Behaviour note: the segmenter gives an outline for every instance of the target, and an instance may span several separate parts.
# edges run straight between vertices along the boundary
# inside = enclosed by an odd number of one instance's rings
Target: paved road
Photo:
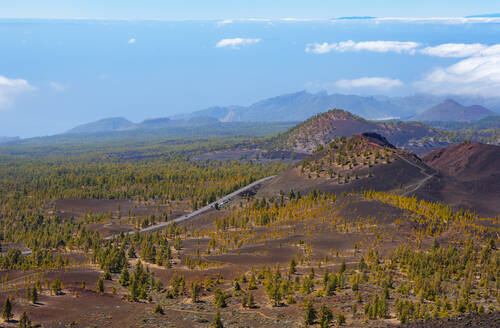
[[[206,206],[188,214],[185,214],[172,220],[168,221],[152,226],[139,230],[138,231],[140,233],[152,231],[163,228],[173,223],[177,223],[182,222],[194,217],[207,211],[213,208],[216,203],[220,205],[224,204],[230,201],[234,197],[252,188],[257,185],[269,180],[273,179],[277,175],[273,175],[256,181],[242,188],[237,190],[210,204]],[[109,240],[119,235],[115,235],[104,238],[105,240]],[[134,234],[136,230],[125,233],[128,234]]]

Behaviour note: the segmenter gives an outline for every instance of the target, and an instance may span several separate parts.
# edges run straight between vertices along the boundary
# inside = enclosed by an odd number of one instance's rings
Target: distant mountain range
[[[108,118],[80,125],[67,131],[66,134],[80,134],[87,133],[110,132],[124,131],[143,130],[150,130],[166,128],[177,128],[188,127],[203,126],[221,122],[217,119],[212,117],[195,117],[185,120],[176,120],[168,118],[159,118],[147,119],[139,123],[134,123],[122,117],[116,117],[114,118]]]
[[[314,115],[336,108],[345,110],[369,120],[392,120],[445,121],[472,122],[485,117],[498,114],[481,106],[500,111],[500,99],[492,99],[457,97],[453,100],[447,100],[443,97],[424,94],[400,97],[347,95],[339,94],[329,94],[325,92],[312,93],[305,91],[301,91],[262,100],[248,106],[216,106],[186,114],[169,117],[149,119],[139,123],[134,123],[124,118],[109,118],[81,125],[71,129],[66,133],[87,133],[180,127],[188,127],[208,125],[217,122],[298,122],[303,121]]]
[[[3,143],[11,142],[16,141],[20,139],[19,137],[12,137],[0,136],[0,144]]]
[[[402,98],[385,98],[381,97],[335,94],[329,94],[325,92],[311,93],[304,91],[287,94],[262,100],[246,107],[241,106],[213,107],[177,117],[181,118],[201,116],[211,116],[225,122],[234,121],[247,121],[251,122],[262,121],[302,121],[313,115],[321,113],[334,108],[341,108],[368,119],[383,119],[404,116],[409,116],[413,113],[426,109],[438,102],[434,98],[418,97],[418,101]]]
[[[413,117],[412,119],[418,121],[436,121],[469,122],[474,122],[490,116],[494,116],[497,114],[480,105],[464,106],[455,101],[447,98],[446,100],[431,108]]]
[[[287,94],[259,101],[249,106],[217,106],[184,115],[175,116],[174,118],[190,118],[199,116],[214,117],[224,122],[245,121],[251,122],[264,121],[303,121],[312,116],[336,108],[345,110],[369,120],[380,120],[395,119],[408,120],[442,102],[447,98],[443,97],[425,94],[397,97],[348,95],[338,94],[329,94],[325,92],[311,93],[304,91]],[[500,111],[500,99],[491,99],[460,97],[456,97],[456,100],[466,105],[481,105],[495,110]]]
[[[116,117],[112,118],[108,118],[80,125],[73,128],[66,133],[85,133],[106,132],[124,130],[133,126],[134,123],[124,118],[120,117]]]

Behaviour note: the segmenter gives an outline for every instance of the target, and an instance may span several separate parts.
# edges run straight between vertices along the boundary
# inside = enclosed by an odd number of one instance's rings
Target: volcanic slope
[[[292,190],[303,194],[313,190],[328,192],[346,192],[368,190],[395,192],[405,196],[410,195],[423,188],[433,179],[437,172],[423,163],[421,159],[410,153],[398,149],[391,144],[383,137],[377,133],[369,132],[347,138],[343,137],[336,139],[325,146],[320,145],[315,152],[305,159],[298,165],[286,171],[263,186],[259,192],[260,194],[271,196],[281,191],[288,192]]]
[[[496,115],[496,113],[480,105],[464,106],[450,99],[446,99],[446,100],[416,116],[413,119],[417,121],[446,121],[473,122],[487,117]]]
[[[438,179],[433,180],[426,190],[420,190],[416,195],[429,200],[438,200],[457,207],[463,207],[475,210],[479,214],[485,216],[496,216],[500,214],[500,146],[477,143],[464,143],[443,148],[432,152],[424,156],[423,160],[426,164],[439,172]]]
[[[343,110],[334,109],[327,112],[316,115],[305,121],[297,125],[288,131],[274,138],[271,143],[271,148],[275,150],[289,150],[299,153],[311,153],[320,145],[324,145],[338,137],[344,136],[348,137],[365,132],[375,132],[387,138],[389,142],[404,150],[415,151],[409,144],[415,144],[415,141],[425,138],[439,137],[439,132],[433,128],[421,123],[415,122],[410,123],[396,122],[377,122],[369,121]],[[426,145],[419,146],[419,153],[423,153],[441,146],[433,144],[426,148]]]

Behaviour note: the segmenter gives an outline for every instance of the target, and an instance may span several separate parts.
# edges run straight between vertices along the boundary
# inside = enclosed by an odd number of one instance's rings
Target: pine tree
[[[36,288],[33,288],[31,295],[31,300],[33,304],[36,304],[38,300],[38,292]]]
[[[52,282],[51,286],[52,290],[55,295],[59,295],[61,293],[62,289],[62,284],[61,280],[57,279],[56,279]]]
[[[220,315],[220,311],[217,311],[216,315],[212,324],[210,327],[213,328],[224,328]]]
[[[289,271],[289,275],[295,274],[296,273],[296,269],[297,263],[295,259],[296,258],[292,258],[292,260],[290,262]]]
[[[11,302],[9,298],[7,298],[5,302],[3,307],[2,318],[8,322],[9,321],[10,321],[13,316],[12,310],[12,306]]]
[[[161,305],[159,304],[157,304],[153,311],[154,314],[158,314],[163,315],[164,313],[164,311]]]
[[[321,328],[328,328],[330,324],[333,319],[333,314],[331,310],[327,306],[323,304],[320,309],[320,324]]]
[[[345,272],[346,268],[346,264],[345,259],[343,259],[340,266],[339,271],[339,273],[341,273]]]
[[[337,316],[337,325],[339,326],[343,326],[341,325],[345,324],[346,320],[344,314],[341,312],[339,312]]]
[[[24,311],[19,320],[18,327],[21,328],[32,328],[31,321],[27,315]]]
[[[221,308],[226,307],[226,297],[222,291],[219,288],[215,290],[214,297],[214,303],[217,308]]]
[[[317,315],[316,311],[313,306],[312,302],[309,300],[307,300],[304,305],[305,310],[304,319],[304,323],[306,326],[311,325],[313,325],[317,317]]]
[[[125,287],[129,285],[130,281],[130,274],[126,266],[123,266],[119,281],[120,285]]]
[[[132,283],[131,283],[129,299],[134,302],[138,301],[139,295],[139,291],[138,284],[136,279],[133,279]]]
[[[255,276],[253,272],[252,271],[248,285],[248,290],[253,290],[257,288],[257,284]]]
[[[255,308],[256,306],[256,305],[253,294],[251,293],[249,293],[247,301],[247,307],[250,308]]]
[[[197,303],[199,300],[199,295],[201,290],[201,286],[200,285],[197,281],[191,283],[191,294],[193,303]]]
[[[103,293],[104,291],[104,282],[102,277],[101,276],[98,280],[96,290],[98,291],[96,292]]]
[[[128,251],[128,254],[127,254],[129,258],[136,258],[136,256],[135,249],[132,247],[130,247]]]

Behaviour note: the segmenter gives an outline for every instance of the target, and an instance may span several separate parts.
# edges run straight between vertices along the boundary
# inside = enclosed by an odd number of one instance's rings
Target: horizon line
[[[500,14],[487,14],[483,15],[453,16],[449,17],[443,16],[422,16],[418,17],[404,16],[390,16],[384,17],[362,16],[345,16],[326,18],[292,17],[281,17],[277,18],[257,17],[221,18],[183,18],[177,19],[155,18],[126,18],[94,17],[0,17],[0,20],[4,21],[8,20],[13,21],[27,20],[50,21],[106,21],[129,22],[216,22],[222,25],[234,23],[246,23],[292,22],[367,22],[371,21],[404,22],[434,21],[439,22],[453,21],[476,22],[500,22]]]

